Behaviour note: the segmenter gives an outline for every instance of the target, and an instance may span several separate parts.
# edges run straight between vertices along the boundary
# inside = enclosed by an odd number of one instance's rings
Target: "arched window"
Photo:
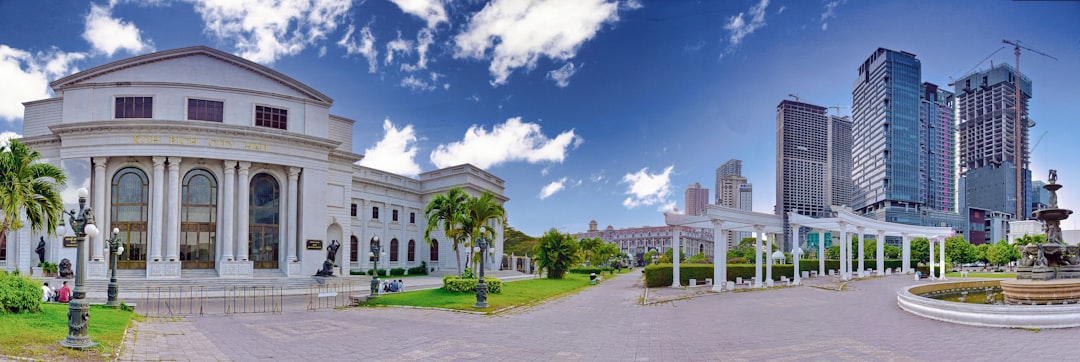
[[[249,231],[250,235],[249,246],[254,268],[269,269],[274,269],[278,267],[278,261],[280,234],[280,189],[278,181],[272,176],[261,172],[253,177],[250,184],[251,193],[249,203]]]
[[[704,253],[704,244],[699,244],[699,253]]]
[[[122,269],[146,269],[147,245],[148,183],[147,175],[138,168],[128,167],[120,170],[113,176],[111,191],[112,196],[111,215],[110,219],[112,228],[119,228],[121,243],[124,248],[124,253],[118,257],[117,268]],[[111,231],[107,231],[107,237]]]
[[[180,241],[179,240],[180,258],[183,268],[202,269],[213,269],[215,264],[217,196],[218,185],[214,176],[204,169],[196,169],[188,172],[183,179],[182,193]]]
[[[391,240],[390,247],[390,262],[394,262],[398,261],[398,257],[399,245],[398,240],[395,238]]]
[[[359,247],[358,240],[353,234],[350,238],[350,261],[355,262],[359,261],[358,256],[358,251]]]
[[[438,242],[436,239],[432,239],[431,241],[429,258],[431,262],[434,262],[439,260],[439,251]]]
[[[411,262],[415,261],[415,241],[411,239],[408,243],[407,256],[407,261]]]

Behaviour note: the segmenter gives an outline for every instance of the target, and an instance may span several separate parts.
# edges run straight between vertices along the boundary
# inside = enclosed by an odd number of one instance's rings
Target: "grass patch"
[[[588,275],[567,274],[563,280],[543,279],[533,279],[508,282],[504,282],[502,293],[498,294],[489,294],[487,301],[489,308],[473,308],[476,302],[475,293],[458,293],[448,292],[441,288],[415,291],[385,295],[373,300],[366,301],[363,306],[409,306],[439,308],[456,310],[490,312],[513,306],[519,306],[556,297],[580,290],[590,285]]]
[[[967,276],[969,278],[1015,278],[1017,273],[994,272],[969,272]],[[958,272],[950,272],[946,273],[946,277],[961,277],[961,274]]]
[[[68,336],[67,314],[69,309],[68,304],[42,303],[40,313],[0,314],[0,355],[25,357],[40,360],[70,359],[77,360],[111,360],[119,358],[116,353],[123,342],[125,331],[136,317],[135,312],[101,306],[91,306],[89,311],[91,317],[87,333],[92,341],[98,343],[97,347],[82,351],[70,349],[60,346],[59,342]]]

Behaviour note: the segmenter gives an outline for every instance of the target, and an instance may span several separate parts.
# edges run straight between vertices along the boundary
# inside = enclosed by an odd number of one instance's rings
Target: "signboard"
[[[311,250],[322,250],[323,248],[323,242],[324,241],[320,240],[308,239],[310,240],[306,240],[306,249]]]
[[[66,247],[77,247],[77,241],[76,237],[72,236],[68,236],[63,238],[63,246]]]

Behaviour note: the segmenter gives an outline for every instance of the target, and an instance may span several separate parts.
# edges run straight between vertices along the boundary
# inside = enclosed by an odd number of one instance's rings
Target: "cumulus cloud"
[[[471,17],[465,31],[454,37],[455,50],[454,58],[486,59],[489,49],[491,60],[489,71],[493,77],[492,85],[503,85],[515,69],[522,68],[533,69],[541,56],[560,61],[572,59],[581,45],[595,35],[603,24],[618,21],[618,4],[604,0],[569,0],[551,1],[529,0],[495,0]]]
[[[358,163],[362,166],[369,167],[406,176],[415,177],[420,173],[420,167],[415,161],[415,157],[418,151],[416,144],[417,140],[413,126],[409,124],[399,129],[388,119],[383,122],[384,138],[376,143],[373,147],[364,150],[364,158]]]
[[[846,4],[846,0],[835,0],[825,4],[825,8],[823,12],[820,17],[821,24],[821,28],[824,32],[828,27],[828,19],[836,17],[835,9],[840,5]]]
[[[234,45],[240,56],[258,63],[269,64],[284,56],[297,54],[307,47],[324,38],[338,27],[340,21],[348,15],[352,5],[352,0],[195,0],[195,9],[205,23],[205,31],[225,43]]]
[[[110,57],[119,50],[124,50],[131,54],[137,54],[154,51],[153,41],[143,39],[141,32],[133,23],[125,22],[111,16],[112,7],[95,4],[91,4],[90,13],[86,16],[85,29],[82,36],[92,46],[93,50],[103,53]]]
[[[568,178],[564,177],[552,182],[542,188],[539,195],[539,199],[543,200],[564,189]]]
[[[0,133],[0,147],[2,147],[6,146],[9,142],[9,140],[14,139],[21,138],[21,135],[17,133],[8,131],[3,131],[5,132]]]
[[[649,173],[647,167],[635,173],[629,173],[624,176],[621,182],[629,184],[626,192],[629,196],[623,201],[623,205],[628,208],[635,208],[640,206],[661,205],[661,209],[666,209],[667,205],[673,205],[673,202],[667,199],[671,194],[671,182],[670,177],[673,170],[673,166],[669,166],[660,173],[653,174]]]
[[[574,62],[568,62],[563,66],[558,69],[554,70],[548,72],[547,78],[555,81],[557,86],[564,88],[569,85],[569,78],[573,76],[579,68],[575,66]]]
[[[434,28],[440,23],[445,22],[449,22],[445,8],[440,0],[389,0],[400,8],[403,12],[420,18],[425,20],[429,29]]]
[[[765,12],[770,0],[760,0],[760,2],[750,8],[746,13],[742,12],[734,16],[730,17],[723,28],[729,31],[729,41],[731,46],[737,46],[745,36],[749,35],[758,29],[765,26]]]
[[[466,132],[463,140],[445,145],[439,145],[430,155],[431,162],[439,168],[447,167],[468,163],[484,169],[507,162],[524,161],[529,163],[552,162],[560,163],[566,158],[569,148],[577,137],[573,130],[563,132],[551,140],[541,132],[539,124],[522,122],[520,117],[514,117],[499,125],[495,125],[489,133],[481,126],[473,125]]]
[[[350,24],[345,35],[337,44],[346,49],[347,55],[360,54],[367,60],[369,67],[369,73],[374,73],[377,68],[377,62],[378,52],[374,45],[375,39],[369,27],[365,26],[360,30],[359,43],[352,36],[355,30],[355,26]]]
[[[50,94],[48,83],[55,79],[77,71],[73,64],[88,57],[86,53],[69,53],[53,48],[46,52],[31,53],[23,50],[12,48],[6,45],[0,45],[0,77],[5,85],[0,86],[0,118],[10,122],[22,119],[23,115],[23,102],[49,98]]]

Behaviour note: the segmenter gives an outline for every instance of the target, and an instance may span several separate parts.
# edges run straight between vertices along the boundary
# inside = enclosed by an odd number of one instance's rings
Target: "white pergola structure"
[[[664,212],[665,221],[666,225],[671,226],[673,231],[673,250],[680,250],[679,233],[681,227],[713,228],[714,242],[714,276],[713,291],[721,291],[727,288],[726,257],[728,249],[724,231],[753,231],[756,235],[755,254],[755,277],[753,286],[758,288],[767,286],[763,282],[763,274],[771,277],[772,263],[764,262],[770,255],[767,251],[771,251],[775,235],[784,231],[782,217],[778,215],[754,212],[714,205],[707,205],[706,214],[701,216],[688,215],[669,212]],[[679,253],[673,251],[673,287],[680,287]],[[763,236],[767,233],[772,235],[767,241],[767,246],[763,249]],[[769,285],[773,281],[769,278]]]
[[[858,235],[858,275],[863,278],[866,269],[864,264],[865,252],[863,244],[867,232],[874,234],[877,245],[876,252],[876,270],[878,275],[885,275],[884,258],[885,236],[898,236],[902,238],[902,273],[911,273],[910,262],[910,242],[912,237],[924,237],[930,240],[931,270],[931,278],[933,278],[933,248],[936,241],[940,243],[940,279],[944,278],[945,271],[944,242],[943,238],[954,235],[955,231],[948,227],[932,227],[902,224],[871,219],[857,215],[845,207],[833,206],[832,210],[837,214],[835,218],[816,218],[789,212],[788,219],[794,235],[799,236],[799,227],[807,227],[818,230],[819,275],[824,275],[824,232],[829,231],[840,232],[840,275],[842,280],[849,280],[853,277],[852,252],[848,234],[852,230]],[[802,244],[801,240],[796,244]]]

